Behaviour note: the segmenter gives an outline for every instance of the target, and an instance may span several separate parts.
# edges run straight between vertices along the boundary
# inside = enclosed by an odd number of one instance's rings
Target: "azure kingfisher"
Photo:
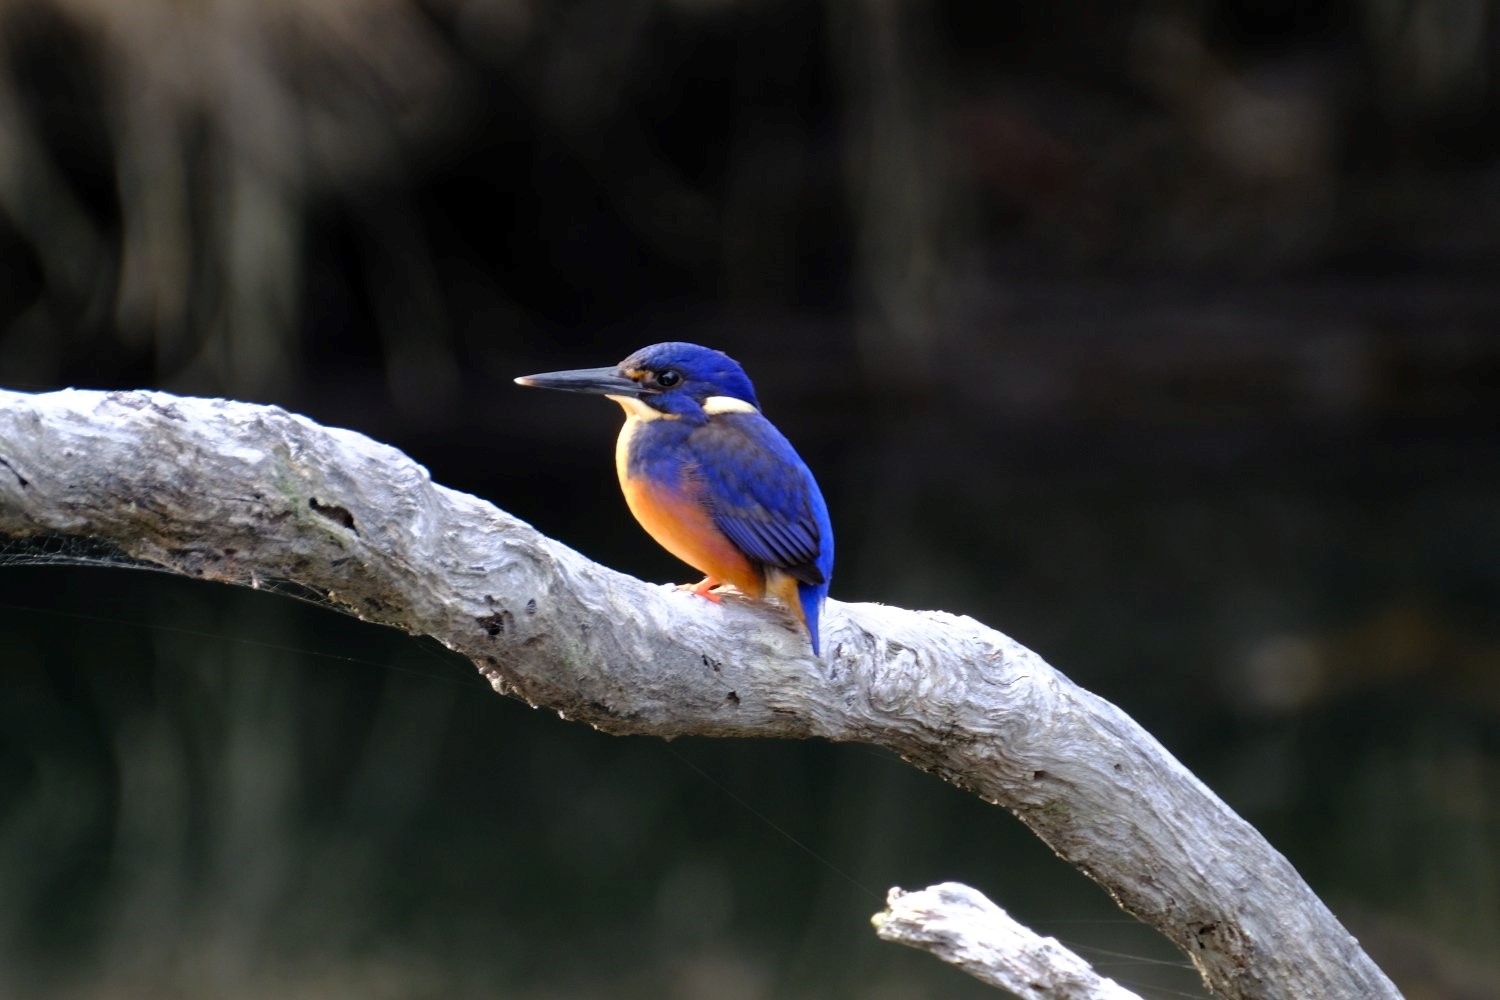
[[[792,611],[805,626],[815,655],[820,655],[819,620],[833,570],[833,536],[826,505],[814,477],[787,440],[761,413],[752,384],[739,364],[721,352],[694,344],[672,342],[642,348],[614,367],[544,373],[515,379],[521,385],[604,395],[623,407],[626,417],[616,447],[617,474],[629,509],[645,530],[669,552],[706,575],[690,592],[719,601],[712,589],[727,583],[756,600],[770,594]]]

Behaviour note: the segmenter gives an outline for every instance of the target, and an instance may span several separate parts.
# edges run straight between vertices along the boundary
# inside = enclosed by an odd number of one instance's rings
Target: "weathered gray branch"
[[[1233,998],[1374,998],[1400,995],[1282,856],[1119,709],[1071,683],[1018,643],[966,617],[830,602],[824,629],[825,659],[813,659],[797,626],[775,609],[730,599],[716,605],[600,567],[480,499],[434,485],[423,468],[392,448],[272,407],[144,393],[66,391],[37,395],[0,391],[0,537],[73,536],[103,541],[127,556],[196,577],[254,586],[267,581],[295,581],[360,617],[436,638],[472,660],[495,687],[611,733],[824,738],[880,745],[1019,816],[1061,856],[1103,885],[1124,909],[1160,930],[1188,954],[1216,993]]]
[[[886,910],[871,919],[880,938],[928,951],[988,984],[1007,989],[1022,1000],[1140,1000],[1138,995],[1097,974],[1084,960],[1052,938],[1042,937],[1020,924],[978,891],[958,883],[943,883],[918,891],[889,890]]]

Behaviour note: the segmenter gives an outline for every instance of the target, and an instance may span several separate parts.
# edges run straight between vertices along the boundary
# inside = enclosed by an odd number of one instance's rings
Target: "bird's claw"
[[[685,590],[693,594],[704,597],[717,604],[723,602],[719,594],[713,592],[713,588],[721,586],[719,581],[711,577],[708,577],[696,584],[678,584],[678,590]]]

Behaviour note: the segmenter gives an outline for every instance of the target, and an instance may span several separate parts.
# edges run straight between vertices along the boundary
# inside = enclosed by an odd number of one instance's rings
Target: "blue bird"
[[[647,532],[668,551],[706,575],[690,591],[718,602],[713,589],[727,583],[756,600],[769,594],[791,610],[805,626],[815,655],[820,655],[819,623],[832,572],[834,539],[826,506],[814,477],[784,436],[761,414],[752,384],[739,364],[719,351],[688,343],[670,342],[642,348],[615,367],[543,373],[515,379],[522,385],[604,395],[622,406],[626,417],[616,448],[617,473],[630,511]]]

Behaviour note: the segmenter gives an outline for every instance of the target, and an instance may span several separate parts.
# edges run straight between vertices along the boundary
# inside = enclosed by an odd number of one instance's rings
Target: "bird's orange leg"
[[[696,595],[704,597],[715,603],[722,603],[722,598],[717,594],[712,592],[713,588],[721,586],[721,581],[707,575],[703,580],[696,584],[691,585],[685,584],[678,585],[679,589],[686,590]]]

